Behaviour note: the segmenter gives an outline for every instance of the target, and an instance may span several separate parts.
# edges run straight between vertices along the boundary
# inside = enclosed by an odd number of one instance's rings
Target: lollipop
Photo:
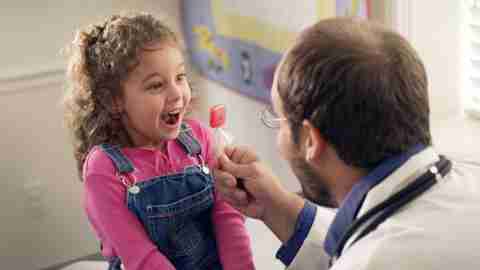
[[[216,143],[218,148],[223,148],[223,147],[232,143],[234,138],[231,134],[224,129],[224,127],[226,120],[226,114],[225,105],[220,104],[210,107],[210,117],[209,121],[210,127],[215,130],[215,135]],[[237,187],[245,190],[243,183],[243,179],[237,177]]]
[[[217,142],[220,146],[230,145],[233,141],[233,136],[230,134],[223,128],[225,124],[226,120],[226,114],[225,105],[221,104],[213,106],[210,109],[210,117],[209,124],[210,122],[210,127],[214,129],[215,131]]]

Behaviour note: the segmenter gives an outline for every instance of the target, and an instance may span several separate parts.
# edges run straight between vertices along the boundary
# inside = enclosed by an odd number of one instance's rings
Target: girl
[[[78,32],[72,45],[67,75],[72,86],[66,101],[66,120],[74,139],[74,150],[78,168],[84,181],[84,206],[90,222],[102,244],[102,254],[109,259],[109,269],[121,269],[120,265],[129,270],[146,269],[254,269],[243,217],[226,203],[215,195],[210,170],[216,163],[211,134],[206,128],[197,121],[184,119],[191,102],[191,92],[185,70],[185,64],[176,35],[162,23],[147,13],[108,17],[104,22]]]

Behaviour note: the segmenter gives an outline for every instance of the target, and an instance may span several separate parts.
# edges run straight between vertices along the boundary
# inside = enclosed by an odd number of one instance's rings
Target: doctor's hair
[[[181,50],[181,45],[175,33],[164,23],[150,14],[144,13],[130,13],[121,15],[114,15],[97,24],[92,24],[77,32],[73,42],[67,46],[66,51],[68,55],[67,78],[68,87],[64,99],[64,120],[72,138],[74,153],[80,178],[84,161],[88,153],[93,146],[105,143],[121,146],[132,146],[132,141],[120,120],[120,114],[114,105],[114,99],[122,96],[122,85],[129,75],[139,64],[139,57],[141,53],[148,45],[158,42],[166,42],[174,44]]]
[[[302,33],[286,56],[279,71],[277,87],[284,111],[292,132],[293,141],[298,144],[303,120],[307,119],[336,151],[339,157],[348,165],[365,169],[372,169],[385,159],[403,152],[417,144],[431,145],[431,139],[429,118],[428,83],[425,68],[417,53],[403,37],[379,25],[356,18],[347,18],[343,17],[320,21]]]

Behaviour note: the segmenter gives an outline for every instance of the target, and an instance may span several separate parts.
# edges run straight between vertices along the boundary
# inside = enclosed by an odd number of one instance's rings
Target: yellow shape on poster
[[[355,16],[359,13],[360,9],[360,0],[351,0],[351,5],[350,3],[349,8],[346,9],[344,14],[337,14],[340,16]]]
[[[333,17],[336,15],[336,0],[317,0],[317,9],[318,19],[323,19]]]
[[[286,50],[293,42],[297,34],[297,33],[289,31],[277,25],[260,21],[260,20],[252,16],[242,16],[228,11],[224,6],[224,2],[221,0],[211,0],[213,19],[214,19],[216,34],[231,38],[244,40],[253,42],[258,45],[276,52],[280,53]],[[317,0],[318,16],[321,19],[335,16],[336,9],[335,0]]]
[[[214,41],[213,35],[207,26],[202,25],[198,25],[193,27],[193,31],[197,36],[197,46],[198,48],[206,51],[211,59],[214,59],[221,63],[221,67],[226,70],[228,70],[230,66],[230,59],[228,55],[225,50],[217,46]]]

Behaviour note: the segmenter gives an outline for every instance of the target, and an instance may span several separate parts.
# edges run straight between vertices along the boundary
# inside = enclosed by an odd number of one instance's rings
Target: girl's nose
[[[183,85],[181,85],[174,83],[170,87],[169,100],[175,101],[182,98],[184,90],[182,86]]]

